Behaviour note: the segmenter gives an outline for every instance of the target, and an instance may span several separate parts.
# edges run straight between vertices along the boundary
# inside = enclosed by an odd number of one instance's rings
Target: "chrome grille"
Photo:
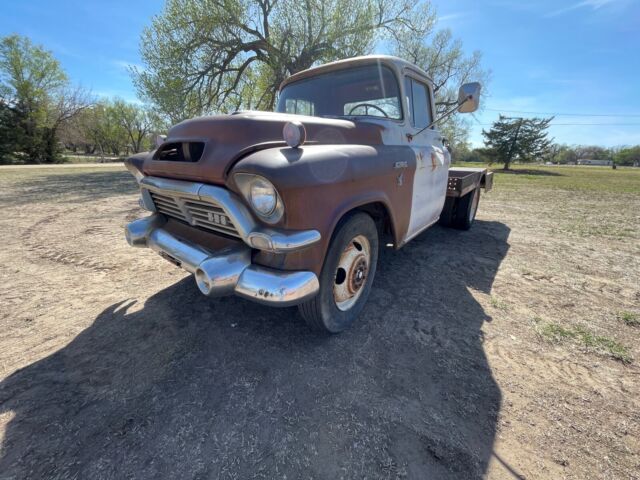
[[[186,222],[194,226],[236,237],[240,237],[235,227],[223,208],[216,204],[184,197],[179,197],[153,191],[149,192],[158,211],[163,214]]]
[[[182,210],[178,202],[173,197],[161,194],[154,192],[150,192],[152,198],[159,212],[182,220],[188,221],[187,217]]]

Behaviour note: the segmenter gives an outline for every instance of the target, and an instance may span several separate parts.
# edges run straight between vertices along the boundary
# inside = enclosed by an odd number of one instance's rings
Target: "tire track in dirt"
[[[103,234],[112,230],[102,225],[98,225],[85,227],[79,235],[69,239],[68,233],[74,234],[64,229],[65,214],[69,211],[65,210],[48,215],[27,228],[20,236],[28,251],[38,257],[55,263],[73,267],[84,268],[97,273],[108,272],[118,269],[118,265],[107,262],[100,258],[69,249],[71,247],[85,245],[81,238],[99,233]],[[48,235],[48,227],[59,221],[55,234]],[[62,230],[68,235],[59,236]]]
[[[490,342],[486,347],[489,358],[497,358],[501,369],[509,370],[512,374],[517,372],[529,380],[533,380],[543,385],[549,385],[560,381],[573,390],[577,389],[586,391],[605,390],[618,394],[624,394],[624,389],[619,383],[606,380],[607,375],[601,375],[591,368],[571,360],[566,356],[550,355],[542,352],[532,353],[536,356],[535,367],[531,362],[527,362],[520,352],[514,352],[512,348],[504,348],[495,342]]]

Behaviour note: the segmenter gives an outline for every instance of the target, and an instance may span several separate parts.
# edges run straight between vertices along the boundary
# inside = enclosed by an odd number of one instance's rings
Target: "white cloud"
[[[116,67],[127,72],[128,72],[130,67],[136,68],[140,70],[144,70],[144,66],[140,64],[123,60],[116,60],[111,60],[111,64]]]
[[[558,16],[571,11],[583,8],[589,8],[592,10],[597,10],[609,4],[613,4],[616,0],[583,0],[563,8],[555,10],[550,12],[545,15],[547,17],[553,17]]]
[[[451,22],[455,20],[461,19],[466,17],[470,15],[469,14],[468,12],[455,12],[457,13],[453,13],[441,15],[438,16],[438,22],[441,23],[446,23]]]

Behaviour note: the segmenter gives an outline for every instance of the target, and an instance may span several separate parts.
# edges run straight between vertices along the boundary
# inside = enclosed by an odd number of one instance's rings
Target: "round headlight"
[[[256,211],[262,215],[267,216],[273,213],[277,204],[277,194],[275,189],[271,183],[261,177],[257,177],[251,182],[250,191],[250,200],[253,207]]]
[[[259,175],[240,172],[233,175],[236,185],[254,213],[264,222],[270,224],[276,224],[281,220],[284,214],[284,204],[275,187],[269,180]]]
[[[296,148],[304,143],[306,139],[306,132],[304,127],[302,123],[298,121],[293,121],[285,124],[283,128],[283,137],[286,143],[292,148]]]

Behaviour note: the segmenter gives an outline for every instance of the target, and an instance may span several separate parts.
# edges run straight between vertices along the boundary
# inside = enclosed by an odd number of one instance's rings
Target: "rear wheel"
[[[358,316],[367,300],[375,274],[378,254],[378,235],[376,226],[373,220],[368,214],[360,212],[350,215],[341,221],[331,242],[320,277],[320,289],[318,295],[299,306],[299,311],[309,326],[317,330],[336,333],[348,328]]]
[[[457,204],[458,199],[454,197],[446,197],[444,206],[439,219],[439,224],[445,227],[452,227],[453,222],[455,218],[455,211]]]
[[[474,222],[479,203],[480,193],[480,189],[478,186],[476,189],[459,199],[456,211],[455,219],[453,223],[454,228],[465,230],[469,230]]]

